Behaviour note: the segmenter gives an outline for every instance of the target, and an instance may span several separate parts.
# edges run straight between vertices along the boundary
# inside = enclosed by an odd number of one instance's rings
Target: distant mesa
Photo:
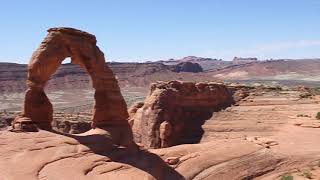
[[[185,57],[179,60],[182,61],[196,61],[211,60],[218,60],[216,59],[209,58],[203,57],[192,56],[189,56]]]
[[[175,59],[171,58],[167,60],[160,60],[155,62],[158,62],[166,64],[172,64],[172,63],[176,64],[182,62],[193,62],[210,61],[222,61],[222,59],[210,58],[206,57],[190,56],[186,56],[186,57]]]
[[[182,62],[172,67],[172,71],[175,72],[192,72],[194,73],[203,72],[203,70],[201,66],[197,63],[189,62]]]
[[[242,57],[234,57],[233,60],[233,62],[238,63],[244,63],[257,62],[258,60],[258,58],[254,57],[244,57],[246,58]]]

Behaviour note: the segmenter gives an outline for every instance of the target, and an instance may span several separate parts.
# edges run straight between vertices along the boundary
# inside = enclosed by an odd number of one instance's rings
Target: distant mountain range
[[[294,60],[286,59],[259,61],[254,58],[236,58],[232,61],[225,61],[217,59],[206,58],[191,56],[180,59],[173,59],[162,61],[139,63],[128,63],[112,62],[107,64],[115,73],[122,87],[126,87],[130,86],[137,87],[144,87],[155,81],[161,80],[165,81],[170,80],[197,81],[223,81],[227,80],[234,81],[240,80],[242,81],[255,80],[309,82],[314,85],[320,86],[320,59],[304,59]],[[71,64],[63,64],[51,78],[47,86],[47,90],[54,90],[74,88],[90,88],[90,78],[80,66]],[[0,63],[0,92],[20,92],[26,89],[25,83],[27,72],[27,64],[5,63]]]

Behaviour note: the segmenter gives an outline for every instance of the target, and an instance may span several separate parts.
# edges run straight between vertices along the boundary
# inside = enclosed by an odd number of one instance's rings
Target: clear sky
[[[96,35],[99,47],[104,51],[107,59],[114,61],[140,61],[178,58],[191,55],[216,58],[222,58],[228,60],[235,56],[256,57],[263,59],[270,58],[309,58],[320,57],[320,0],[89,0],[0,0],[0,62],[12,62],[27,63],[32,53],[46,35],[46,30],[51,27],[64,26],[77,28],[87,31]]]

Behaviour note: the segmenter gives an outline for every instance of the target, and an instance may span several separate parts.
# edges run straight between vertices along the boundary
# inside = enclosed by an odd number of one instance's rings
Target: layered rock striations
[[[214,83],[199,83],[172,81],[170,82],[158,82],[151,85],[150,92],[143,105],[138,105],[133,108],[130,114],[130,118],[134,120],[133,127],[134,135],[137,141],[150,148],[166,147],[181,144],[195,143],[199,142],[203,133],[201,126],[204,122],[212,116],[212,113],[228,106],[233,103],[232,94],[225,85]]]

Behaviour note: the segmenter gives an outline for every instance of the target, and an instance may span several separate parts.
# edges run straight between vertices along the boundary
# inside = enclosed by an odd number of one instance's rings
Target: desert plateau
[[[178,3],[169,1],[135,2],[93,1],[87,4],[74,1],[56,1],[36,4],[23,2],[19,10],[14,2],[5,2],[1,13],[6,21],[0,35],[4,40],[0,48],[0,180],[306,180],[311,179],[320,180],[320,54],[319,25],[312,22],[319,18],[318,4],[314,1],[296,2],[286,1],[250,2],[243,0],[236,2],[211,1]]]

